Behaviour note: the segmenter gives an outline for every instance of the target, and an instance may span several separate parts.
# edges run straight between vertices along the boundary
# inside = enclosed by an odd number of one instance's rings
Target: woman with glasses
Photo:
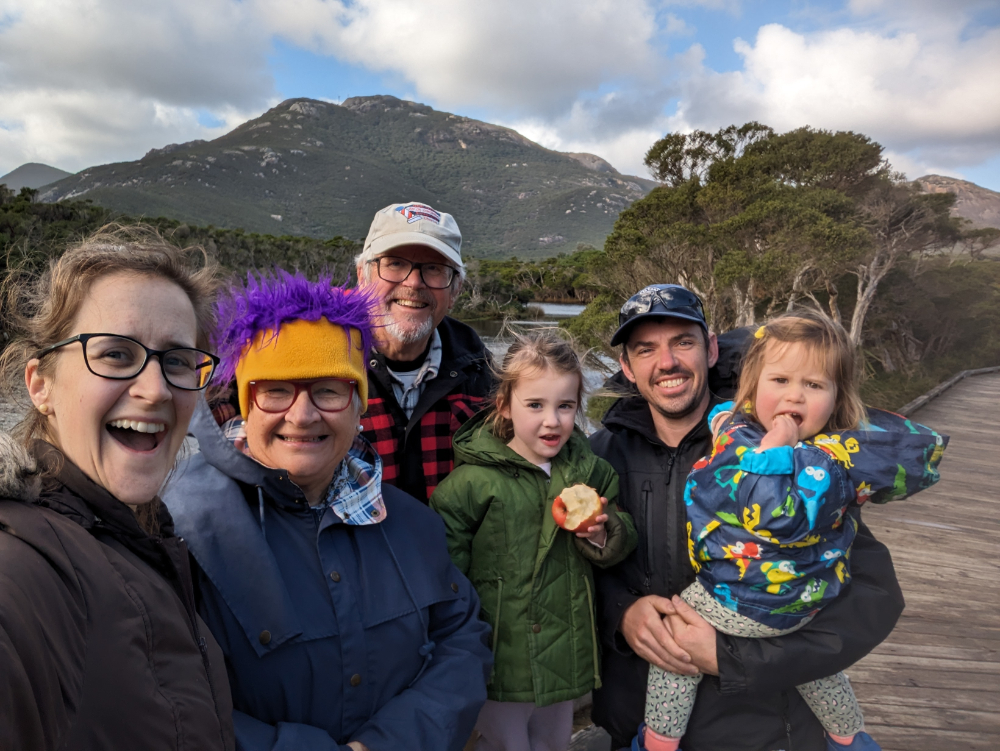
[[[474,589],[449,561],[442,522],[430,509],[398,489],[382,484],[382,461],[359,431],[369,395],[365,367],[372,343],[371,293],[331,286],[329,277],[315,282],[278,270],[233,286],[218,304],[221,382],[235,378],[240,415],[219,428],[205,403],[200,404],[191,425],[200,450],[181,464],[165,498],[198,565],[202,613],[226,654],[233,691],[235,736],[241,749],[318,749],[459,751],[467,740],[486,697],[485,684],[491,661]]]
[[[26,384],[32,407],[18,429],[20,441],[0,435],[0,749],[234,749],[230,696],[222,651],[196,612],[188,554],[157,494],[173,466],[201,390],[211,381],[217,358],[205,351],[211,324],[216,271],[209,263],[195,269],[188,255],[150,232],[135,228],[101,232],[69,250],[39,279],[16,290],[29,313],[16,321],[22,333],[2,353],[3,374]]]

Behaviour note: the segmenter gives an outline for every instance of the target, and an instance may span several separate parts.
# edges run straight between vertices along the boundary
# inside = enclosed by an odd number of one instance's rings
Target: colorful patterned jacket
[[[860,505],[866,501],[880,503],[904,498],[938,482],[937,468],[949,438],[895,414],[870,409],[868,429],[818,435],[793,447],[778,447],[756,453],[765,431],[738,413],[725,422],[714,443],[712,454],[695,463],[684,490],[688,513],[689,553],[700,582],[725,606],[760,623],[779,629],[793,628],[833,599],[850,579],[849,558],[858,523]],[[732,409],[731,401],[714,409],[709,422],[718,410]]]
[[[362,417],[363,433],[383,460],[383,482],[396,486],[425,503],[438,485],[454,468],[452,437],[460,427],[484,406],[493,388],[493,379],[488,363],[488,350],[472,328],[447,316],[438,327],[442,342],[442,360],[438,376],[428,382],[410,419],[406,418],[395,397],[383,356],[373,351],[368,364],[369,397],[367,413]]]

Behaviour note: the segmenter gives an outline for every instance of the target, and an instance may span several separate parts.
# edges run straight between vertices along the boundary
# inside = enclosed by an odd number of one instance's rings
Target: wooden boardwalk
[[[906,601],[906,609],[891,636],[870,655],[847,671],[865,711],[867,729],[886,751],[1000,751],[1000,372],[967,377],[913,413],[911,418],[952,437],[941,467],[941,482],[911,499],[879,506],[866,505],[862,516],[877,538],[889,546]],[[611,741],[604,732],[592,727],[577,734],[571,747],[575,751],[608,751]]]
[[[867,727],[885,751],[1000,751],[1000,373],[969,376],[912,414],[912,418],[952,437],[941,466],[941,482],[911,499],[879,506],[865,506],[863,517],[878,539],[889,545],[907,606],[893,634],[874,652],[847,671],[864,708]]]

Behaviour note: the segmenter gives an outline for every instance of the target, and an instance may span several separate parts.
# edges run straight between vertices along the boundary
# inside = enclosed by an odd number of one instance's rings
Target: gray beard
[[[432,319],[427,319],[425,323],[416,328],[412,328],[404,325],[398,322],[390,315],[388,315],[380,333],[386,337],[404,344],[414,344],[422,341],[429,337],[434,327],[434,323]]]

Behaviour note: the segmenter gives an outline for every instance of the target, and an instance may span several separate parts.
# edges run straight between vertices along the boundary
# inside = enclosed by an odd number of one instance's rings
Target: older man
[[[461,234],[453,216],[419,203],[389,205],[377,213],[356,263],[359,283],[375,291],[382,315],[375,352],[368,364],[369,393],[368,410],[362,420],[365,434],[384,461],[384,481],[425,502],[438,484],[453,468],[452,437],[459,427],[482,407],[493,385],[487,350],[473,329],[447,316],[458,297],[466,273],[461,254]]]
[[[694,462],[709,451],[712,436],[705,417],[720,400],[709,389],[709,370],[719,356],[718,341],[708,328],[700,298],[681,286],[664,284],[647,286],[623,305],[612,344],[622,346],[620,361],[624,378],[634,386],[635,395],[617,400],[603,420],[604,428],[590,437],[593,450],[613,465],[620,475],[619,504],[633,516],[639,536],[638,550],[614,568],[597,573],[598,617],[605,649],[601,690],[595,692],[593,718],[612,735],[615,749],[628,745],[643,717],[649,662],[676,673],[705,673],[682,745],[684,751],[756,751],[782,749],[825,751],[824,731],[794,686],[837,673],[859,660],[890,633],[904,605],[887,549],[861,525],[852,550],[852,584],[808,624],[793,634],[769,639],[738,638],[719,633],[676,596],[695,579],[687,551],[687,518],[683,497],[686,478]]]

